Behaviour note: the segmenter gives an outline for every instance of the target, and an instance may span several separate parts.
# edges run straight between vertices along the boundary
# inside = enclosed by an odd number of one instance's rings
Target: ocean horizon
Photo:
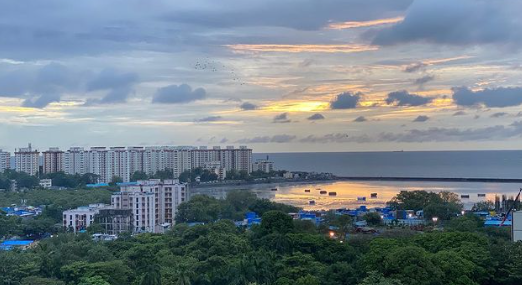
[[[254,160],[268,158],[275,163],[275,168],[281,170],[315,172],[328,172],[338,176],[367,177],[414,177],[425,178],[429,177],[446,178],[486,178],[509,179],[522,178],[522,150],[482,150],[480,151],[398,151],[376,152],[297,152],[275,153],[253,153]]]

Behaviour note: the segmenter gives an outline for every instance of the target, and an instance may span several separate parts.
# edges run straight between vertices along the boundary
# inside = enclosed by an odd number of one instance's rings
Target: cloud
[[[296,139],[296,135],[286,135],[282,134],[284,135],[265,136],[261,136],[252,138],[246,138],[237,140],[236,143],[252,144],[263,143],[287,143],[292,142]]]
[[[503,117],[508,115],[508,113],[504,112],[498,112],[493,114],[489,117],[494,118],[498,118]]]
[[[60,101],[60,95],[56,94],[44,94],[37,97],[34,97],[24,100],[22,104],[23,107],[38,108],[44,108],[51,103]]]
[[[254,110],[258,108],[258,106],[254,104],[247,102],[245,102],[240,105],[240,107],[241,109],[246,111],[247,110]]]
[[[408,91],[402,90],[404,91],[399,91],[393,92],[388,94],[387,99],[385,100],[387,104],[391,104],[396,103],[397,106],[420,106],[425,105],[429,103],[433,100],[433,98],[425,97],[407,92]]]
[[[345,92],[340,94],[334,99],[330,102],[330,108],[333,109],[351,109],[356,108],[359,101],[361,99],[362,93],[358,92],[359,93],[354,94],[350,92]]]
[[[458,111],[456,112],[451,116],[459,116],[466,115],[466,112],[462,111]]]
[[[194,9],[193,6],[175,11],[167,11],[167,19],[174,22],[197,25],[207,27],[222,28],[257,27],[263,26],[268,27],[281,27],[300,30],[318,30],[327,26],[332,22],[359,21],[366,21],[379,19],[384,14],[402,12],[409,6],[412,0],[323,0],[319,6],[315,0],[303,0],[298,2],[273,0],[251,0],[246,2],[239,0],[223,0],[219,9],[214,8],[213,1],[198,1],[200,9]]]
[[[384,142],[408,142],[412,143],[452,141],[473,141],[499,139],[518,137],[522,137],[522,122],[515,122],[506,127],[501,125],[475,129],[440,128],[430,128],[426,130],[419,130],[415,129],[402,133],[395,134],[389,133],[382,133],[378,136],[377,141]]]
[[[505,88],[501,87],[494,89],[486,89],[478,91],[473,91],[465,87],[452,88],[453,94],[453,101],[460,106],[478,106],[483,105],[487,107],[504,107],[517,106],[522,104],[522,87]]]
[[[239,53],[271,52],[301,53],[305,52],[320,53],[349,53],[369,51],[373,51],[378,49],[378,47],[374,46],[359,44],[236,44],[232,45],[225,45],[233,51]]]
[[[422,62],[416,62],[418,63],[414,63],[407,65],[404,69],[404,71],[408,73],[412,73],[420,70],[424,70],[427,66],[428,65]]]
[[[328,29],[334,29],[339,30],[344,29],[348,29],[364,27],[368,27],[385,25],[394,24],[401,22],[404,18],[402,17],[396,17],[392,18],[389,18],[381,19],[366,21],[362,21],[356,22],[358,21],[338,22],[332,23],[327,26]]]
[[[315,121],[316,120],[322,120],[326,118],[321,114],[317,113],[315,114],[314,114],[308,117],[307,120]]]
[[[171,85],[159,88],[153,96],[152,103],[173,104],[180,104],[187,103],[199,100],[205,99],[207,95],[205,89],[199,88],[192,90],[192,87],[186,84],[180,85]]]
[[[419,116],[415,118],[412,122],[425,122],[429,120],[429,117],[424,115],[419,115]]]
[[[416,85],[422,86],[429,82],[434,80],[435,78],[435,76],[431,75],[427,75],[422,77],[421,77],[414,80],[413,84]]]
[[[288,117],[288,113],[282,113],[278,115],[276,115],[273,119],[273,123],[290,123],[291,121]]]
[[[352,121],[354,122],[366,122],[367,120],[364,116],[361,116],[357,117],[357,118]]]
[[[520,31],[522,23],[517,16],[522,9],[522,2],[509,0],[490,1],[464,0],[423,0],[414,2],[408,9],[404,20],[391,27],[378,30],[373,43],[379,45],[390,45],[414,42],[423,42],[456,45],[467,45],[495,43],[516,47],[522,42],[522,35]]]
[[[322,143],[320,144],[329,143],[348,143],[352,142],[359,143],[365,143],[370,142],[373,140],[367,135],[351,136],[347,134],[341,133],[332,133],[334,134],[319,135],[321,136],[314,135],[310,135],[306,137],[299,139],[299,142],[304,143]]]
[[[207,117],[200,119],[195,120],[195,122],[213,122],[220,121],[224,118],[221,116],[210,116],[208,117]]]
[[[81,80],[82,76],[76,72],[70,69],[66,66],[58,63],[50,63],[43,66],[35,68],[31,66],[22,65],[18,66],[14,69],[8,70],[0,73],[0,97],[26,98],[21,105],[25,107],[40,108],[44,108],[51,103],[60,101],[63,93],[70,92],[76,92],[80,90]]]

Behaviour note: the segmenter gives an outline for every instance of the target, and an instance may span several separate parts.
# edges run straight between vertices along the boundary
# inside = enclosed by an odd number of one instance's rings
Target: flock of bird
[[[216,72],[220,71],[227,72],[232,76],[232,82],[241,85],[245,85],[245,83],[232,68],[229,68],[223,64],[219,62],[212,60],[208,57],[204,59],[204,60],[196,62],[194,68],[196,70],[201,70],[205,71]]]

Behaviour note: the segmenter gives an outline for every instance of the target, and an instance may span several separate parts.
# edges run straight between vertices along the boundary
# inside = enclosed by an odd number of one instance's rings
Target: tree
[[[280,211],[267,211],[262,217],[261,226],[260,224],[261,229],[265,234],[272,233],[279,233],[284,234],[293,231],[293,219],[287,214]]]
[[[370,272],[369,272],[368,276],[364,278],[362,282],[358,284],[361,285],[402,285],[403,283],[398,280],[389,278],[385,278],[383,275],[376,271],[372,271]]]
[[[149,178],[147,174],[145,172],[141,171],[135,171],[130,177],[130,181],[147,180]]]
[[[491,211],[495,209],[494,204],[492,201],[482,201],[475,203],[472,208],[473,213],[474,212],[477,212],[482,211],[487,212]]]
[[[376,226],[380,225],[382,223],[382,219],[380,215],[376,212],[369,212],[364,215],[363,218],[369,225]]]
[[[425,285],[440,284],[439,280],[443,277],[443,272],[433,264],[428,253],[422,248],[414,246],[398,247],[385,256],[384,265],[384,275],[399,280],[405,284],[416,284]]]
[[[161,270],[160,266],[156,264],[153,264],[148,266],[146,271],[141,280],[140,285],[161,285]]]
[[[398,210],[415,210],[413,211],[423,210],[425,218],[430,219],[433,217],[437,217],[442,220],[448,220],[462,212],[463,206],[458,197],[459,196],[454,193],[443,191],[437,193],[418,190],[420,191],[402,191],[393,198],[388,204],[391,208]]]

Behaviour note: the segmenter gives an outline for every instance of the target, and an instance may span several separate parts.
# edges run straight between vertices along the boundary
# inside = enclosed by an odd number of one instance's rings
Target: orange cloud
[[[340,22],[332,23],[326,27],[328,28],[326,29],[332,29],[336,30],[347,29],[376,26],[382,25],[393,24],[400,22],[404,20],[404,17],[394,17],[396,18],[391,18],[381,19],[369,21],[364,21],[356,22],[358,21]]]
[[[357,44],[295,44],[297,45],[289,44],[236,44],[234,45],[225,45],[229,48],[238,53],[259,52],[276,52],[299,53],[305,52],[328,53],[349,53],[369,51],[373,51],[379,48],[376,46]]]

